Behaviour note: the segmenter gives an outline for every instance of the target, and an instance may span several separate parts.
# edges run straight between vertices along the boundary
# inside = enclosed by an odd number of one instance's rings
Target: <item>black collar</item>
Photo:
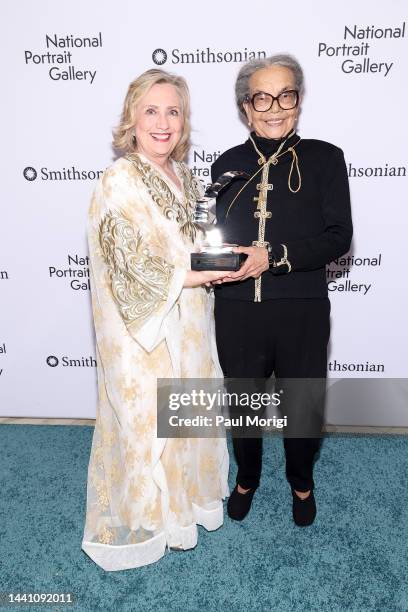
[[[300,138],[296,132],[295,132],[290,136],[287,134],[280,139],[272,139],[258,136],[255,132],[251,132],[251,136],[255,143],[257,147],[267,158],[278,150],[282,143],[286,140],[284,148],[285,150],[289,147],[293,146],[299,142]],[[245,144],[250,148],[256,152],[250,139],[248,139]]]

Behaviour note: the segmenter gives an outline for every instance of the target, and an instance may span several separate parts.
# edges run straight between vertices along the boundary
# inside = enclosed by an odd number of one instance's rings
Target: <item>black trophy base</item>
[[[197,271],[238,271],[247,257],[247,255],[243,253],[211,253],[204,252],[200,253],[191,253],[191,269]]]

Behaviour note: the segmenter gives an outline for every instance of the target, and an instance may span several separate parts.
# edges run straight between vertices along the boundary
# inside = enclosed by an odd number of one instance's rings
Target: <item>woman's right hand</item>
[[[231,272],[227,271],[197,271],[189,270],[186,274],[185,280],[183,286],[190,288],[197,287],[203,285],[210,286],[214,283],[215,284],[221,284],[225,278],[228,278]]]

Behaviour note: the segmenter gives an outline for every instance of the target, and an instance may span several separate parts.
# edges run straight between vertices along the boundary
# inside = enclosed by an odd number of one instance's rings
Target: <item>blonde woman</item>
[[[189,549],[197,544],[197,523],[212,531],[223,524],[222,500],[227,494],[228,457],[225,439],[159,439],[156,434],[157,378],[210,378],[222,375],[214,346],[211,305],[204,285],[225,277],[226,273],[190,271],[190,255],[198,237],[192,214],[200,187],[183,161],[189,147],[189,93],[184,79],[156,69],[147,71],[130,84],[125,100],[120,124],[114,134],[114,147],[125,152],[102,176],[95,190],[89,213],[89,237],[92,297],[97,349],[99,401],[88,474],[87,515],[82,549],[102,568],[109,571],[128,569],[152,563],[160,559],[168,548]]]

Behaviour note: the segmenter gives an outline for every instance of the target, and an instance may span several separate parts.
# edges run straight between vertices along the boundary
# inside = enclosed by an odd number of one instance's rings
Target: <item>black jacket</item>
[[[268,271],[262,274],[262,300],[281,298],[327,298],[326,265],[349,250],[352,236],[352,225],[347,171],[342,150],[327,142],[308,139],[302,140],[295,134],[290,137],[282,150],[286,150],[288,146],[295,145],[301,177],[301,187],[298,193],[292,193],[287,185],[293,158],[290,150],[281,157],[276,165],[270,165],[269,182],[273,184],[273,189],[268,192],[267,209],[273,216],[266,220],[265,240],[282,255],[281,243],[286,245],[291,269],[289,273],[277,275]],[[233,243],[243,246],[250,246],[258,237],[258,219],[254,218],[256,207],[255,197],[259,195],[256,186],[261,180],[261,172],[242,192],[226,215],[228,209],[234,197],[243,186],[245,181],[237,180],[220,193],[217,200],[217,222],[223,233],[224,242]],[[223,153],[213,164],[211,170],[213,182],[226,171],[241,170],[251,175],[260,168],[258,162],[259,156],[251,141],[246,142]],[[254,301],[254,278],[241,282],[216,285],[216,297]],[[268,157],[276,151],[281,141],[261,138],[251,133],[258,149]],[[298,178],[295,166],[292,172],[292,188],[297,188]]]

